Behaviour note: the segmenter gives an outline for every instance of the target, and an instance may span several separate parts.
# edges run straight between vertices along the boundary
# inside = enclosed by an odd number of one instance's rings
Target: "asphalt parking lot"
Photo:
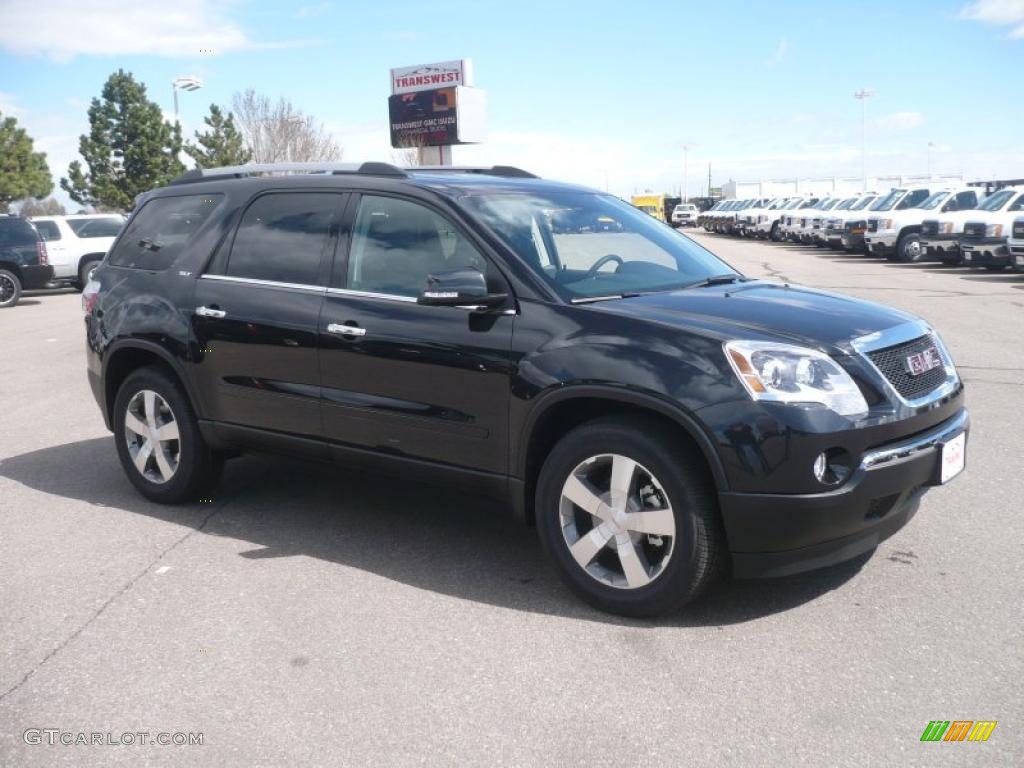
[[[973,424],[966,475],[927,496],[916,519],[867,558],[800,577],[724,584],[684,613],[651,623],[600,615],[574,599],[544,564],[535,535],[475,498],[437,488],[258,456],[233,461],[211,502],[168,508],[145,502],[128,484],[87,385],[78,293],[33,293],[0,317],[0,765],[696,765],[1021,765],[1024,761],[1024,525],[1021,462],[1024,428],[1024,275],[992,274],[936,265],[907,265],[789,245],[750,242],[700,233],[693,236],[747,274],[852,294],[924,315],[944,336],[966,381]],[[203,745],[26,745],[24,731],[46,728],[76,733],[203,733]],[[934,720],[998,720],[987,743],[920,743],[927,722]]]

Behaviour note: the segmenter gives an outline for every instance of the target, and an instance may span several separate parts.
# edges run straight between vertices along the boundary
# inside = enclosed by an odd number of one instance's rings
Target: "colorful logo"
[[[930,721],[926,727],[920,741],[987,741],[997,724],[997,721]]]

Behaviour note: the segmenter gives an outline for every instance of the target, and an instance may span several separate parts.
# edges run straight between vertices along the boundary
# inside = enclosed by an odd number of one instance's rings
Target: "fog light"
[[[823,482],[827,468],[827,456],[825,453],[821,453],[816,459],[813,466],[814,475],[819,482]]]
[[[820,454],[814,461],[813,470],[815,477],[819,483],[829,486],[838,486],[848,479],[852,470],[852,457],[842,448],[834,447]]]

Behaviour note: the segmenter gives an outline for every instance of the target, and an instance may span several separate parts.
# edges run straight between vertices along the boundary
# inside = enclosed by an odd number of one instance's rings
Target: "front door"
[[[196,361],[193,374],[212,417],[219,422],[321,439],[317,326],[339,225],[347,195],[327,192],[274,192],[261,195],[249,204],[232,239],[226,241],[208,271],[199,278],[194,296],[193,326]]]
[[[512,314],[477,314],[462,308],[420,306],[415,301],[429,274],[472,265],[485,273],[493,291],[507,291],[502,279],[469,235],[442,214],[424,204],[390,196],[363,195],[351,208],[348,257],[341,259],[325,299],[319,329],[324,432],[331,442],[496,473],[506,473]]]

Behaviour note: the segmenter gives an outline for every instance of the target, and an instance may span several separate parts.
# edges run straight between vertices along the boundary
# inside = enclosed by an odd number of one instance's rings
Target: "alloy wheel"
[[[16,286],[13,280],[8,275],[0,274],[0,305],[4,304],[12,299],[16,291]]]
[[[568,476],[562,488],[559,510],[562,535],[572,557],[587,574],[604,585],[622,589],[636,589],[648,585],[663,573],[673,554],[676,535],[675,517],[666,492],[655,476],[636,461],[618,454],[600,454],[582,461]]]
[[[148,481],[159,484],[167,483],[177,471],[180,459],[180,440],[178,423],[167,401],[153,390],[140,390],[130,399],[125,416],[125,437],[131,459],[137,471]]]
[[[919,260],[921,256],[921,245],[919,240],[912,238],[905,243],[903,252],[904,258],[908,261],[915,262]]]

